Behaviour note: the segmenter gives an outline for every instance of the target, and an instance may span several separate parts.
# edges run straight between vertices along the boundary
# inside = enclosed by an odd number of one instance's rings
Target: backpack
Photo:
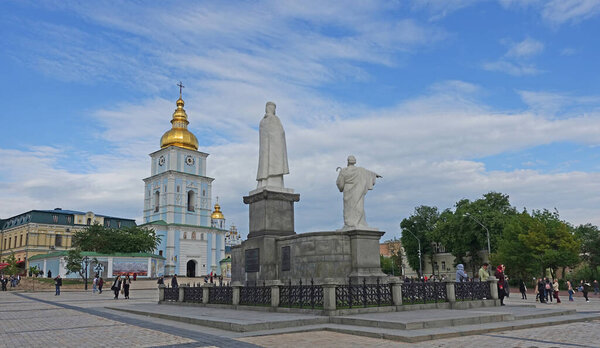
[[[548,289],[548,291],[551,287],[549,283],[546,283],[545,288],[546,289]]]

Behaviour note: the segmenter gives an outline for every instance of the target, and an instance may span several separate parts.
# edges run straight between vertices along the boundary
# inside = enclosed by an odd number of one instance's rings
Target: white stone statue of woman
[[[381,176],[364,168],[355,166],[356,162],[355,156],[348,156],[348,166],[340,170],[336,183],[337,187],[343,194],[343,200],[344,204],[343,208],[344,224],[343,230],[365,229],[372,230],[366,223],[364,208],[364,198],[368,190],[372,190],[376,182],[376,178],[380,178]]]
[[[266,114],[260,122],[259,131],[259,161],[257,175],[257,190],[263,187],[280,188],[284,187],[283,175],[289,174],[286,143],[284,130],[280,120],[275,113],[276,105],[272,102],[266,102]]]

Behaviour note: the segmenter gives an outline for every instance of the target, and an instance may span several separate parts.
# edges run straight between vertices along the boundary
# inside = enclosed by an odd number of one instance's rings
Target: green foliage
[[[439,218],[439,213],[437,207],[420,206],[415,208],[414,214],[407,218],[403,219],[400,225],[402,232],[401,243],[405,250],[408,263],[413,270],[419,271],[419,259],[418,254],[419,248],[419,244],[416,238],[420,239],[422,258],[430,256],[434,253],[434,249],[432,245],[433,239],[436,235],[432,234]]]
[[[77,273],[82,278],[84,278],[84,269],[82,264],[83,262],[83,258],[81,254],[81,249],[73,249],[69,250],[67,255],[65,258],[66,265],[65,267],[67,270],[67,274],[73,273]]]
[[[540,268],[542,270],[541,262],[538,258],[534,257],[534,250],[527,245],[522,241],[525,235],[527,235],[530,226],[534,223],[534,219],[526,212],[512,216],[509,220],[504,229],[502,236],[498,241],[496,253],[492,254],[491,260],[493,264],[504,264],[507,268],[506,272],[511,276],[511,279],[522,279],[529,280],[535,275],[539,275]]]
[[[102,253],[128,253],[151,252],[156,249],[160,242],[160,238],[153,230],[136,226],[117,229],[105,227],[98,224],[94,224],[81,231],[76,232],[73,236],[72,242],[74,247],[84,251],[90,251]]]
[[[390,258],[392,263],[394,267],[393,272],[394,275],[401,275],[402,273],[402,245],[399,238],[394,237],[394,238],[389,240],[385,242],[390,253]]]
[[[600,265],[600,231],[597,226],[587,223],[589,224],[581,225],[574,229],[574,233],[576,237],[580,240],[581,244],[581,252],[583,260],[587,262],[592,269],[597,269]]]
[[[470,268],[471,272],[475,273],[482,263],[480,251],[487,250],[487,236],[489,231],[490,244],[492,253],[497,249],[499,240],[506,224],[517,212],[515,208],[510,205],[509,196],[495,192],[490,192],[474,202],[464,199],[456,203],[454,211],[447,209],[441,215],[434,234],[439,236],[441,242],[447,250],[455,256],[455,264],[464,263],[466,268]]]
[[[533,221],[528,227],[528,232],[519,238],[528,247],[533,251],[532,258],[537,259],[541,266],[541,270],[549,269],[553,278],[555,278],[557,269],[561,267],[575,267],[580,261],[579,252],[581,247],[581,243],[570,230],[568,224],[560,220],[558,212],[550,212],[546,210],[532,212]]]
[[[38,275],[40,271],[37,266],[30,266],[28,271],[29,271],[30,276],[34,276]]]
[[[4,260],[8,265],[4,268],[3,272],[8,275],[15,275],[19,273],[20,273],[21,269],[17,266],[17,262],[18,262],[13,251],[11,254]]]
[[[390,275],[397,276],[401,275],[401,267],[394,261],[392,257],[386,257],[382,255],[380,255],[380,262],[381,268],[383,273]]]

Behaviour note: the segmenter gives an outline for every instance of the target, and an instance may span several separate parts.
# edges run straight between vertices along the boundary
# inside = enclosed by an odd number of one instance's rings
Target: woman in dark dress
[[[504,269],[504,265],[499,265],[495,273],[495,276],[498,280],[497,287],[498,285],[498,296],[500,300],[501,306],[504,306],[503,299],[504,301],[505,293],[505,282]]]
[[[128,274],[123,282],[123,286],[124,294],[125,299],[129,299],[129,292],[131,281],[130,277]]]

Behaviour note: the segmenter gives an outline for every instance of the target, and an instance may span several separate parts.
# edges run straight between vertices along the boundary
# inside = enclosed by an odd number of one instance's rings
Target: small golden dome
[[[171,121],[172,125],[172,129],[168,131],[162,136],[160,145],[162,149],[169,146],[177,146],[183,148],[194,150],[198,150],[198,140],[187,128],[188,122],[186,113],[183,107],[184,106],[184,102],[180,95],[180,98],[176,101],[177,108],[173,114],[173,117]]]
[[[217,202],[214,207],[215,210],[213,212],[211,216],[211,219],[224,219],[224,217],[221,211],[220,210],[220,206]]]

